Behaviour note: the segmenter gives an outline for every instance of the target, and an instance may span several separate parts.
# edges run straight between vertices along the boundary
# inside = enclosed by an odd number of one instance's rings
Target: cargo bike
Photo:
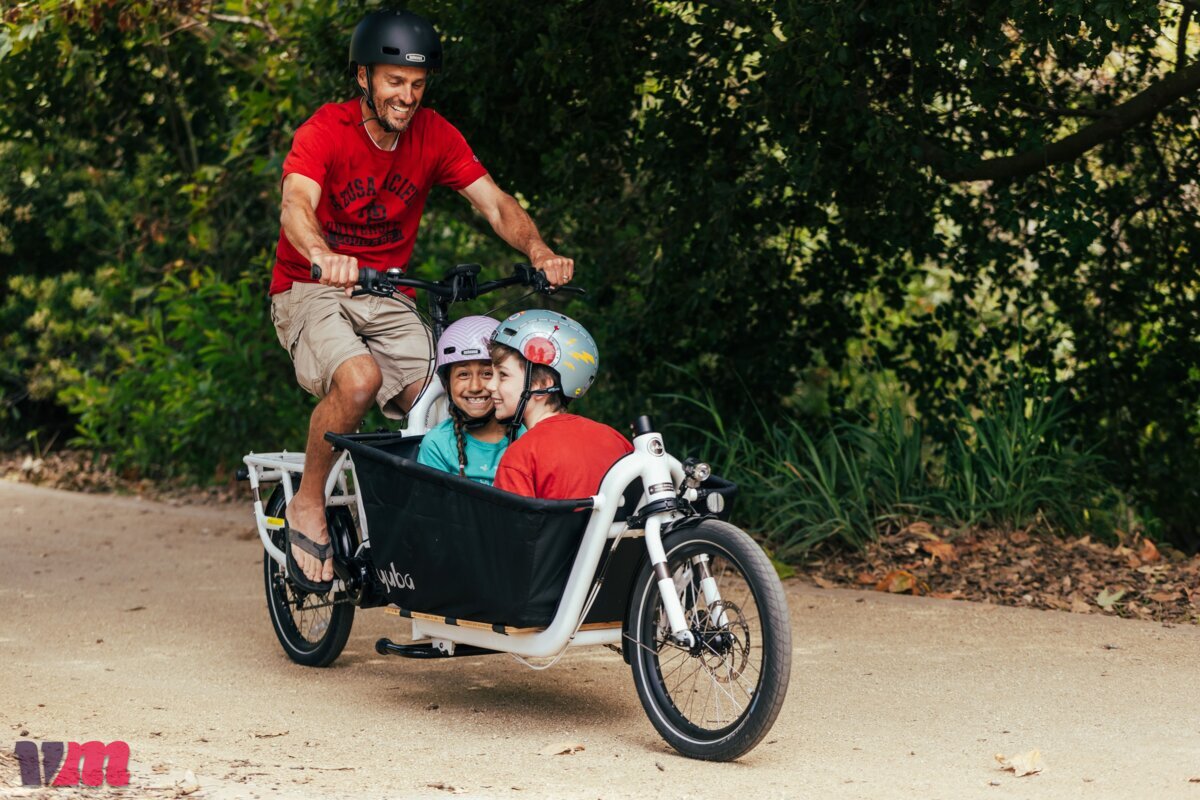
[[[638,696],[652,724],[669,744],[689,758],[732,760],[752,749],[773,725],[786,695],[791,661],[790,625],[784,592],[771,562],[751,537],[727,521],[737,489],[697,460],[672,457],[648,416],[633,424],[633,451],[611,466],[594,496],[562,501],[524,498],[416,463],[421,436],[446,416],[448,398],[436,379],[416,402],[403,431],[325,436],[339,453],[324,488],[336,579],[327,595],[307,594],[287,578],[284,512],[304,472],[303,453],[251,453],[240,475],[251,483],[257,530],[264,547],[264,581],[271,620],[280,644],[292,661],[315,668],[332,664],[347,642],[356,609],[381,607],[411,623],[410,644],[379,639],[377,652],[419,659],[506,652],[536,670],[552,665],[572,646],[609,646],[629,663]],[[404,286],[427,292],[431,334],[437,338],[449,321],[449,305],[513,285],[553,294],[543,274],[519,264],[509,278],[480,283],[478,265],[458,265],[437,282],[407,277],[398,270],[361,270],[357,292],[412,303],[397,291]],[[264,501],[262,489],[277,484]]]

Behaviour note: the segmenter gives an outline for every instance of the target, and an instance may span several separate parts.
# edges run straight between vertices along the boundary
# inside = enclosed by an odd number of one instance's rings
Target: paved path
[[[1200,629],[1115,619],[788,585],[795,651],[789,697],[768,740],[736,764],[709,764],[679,758],[660,740],[643,713],[624,662],[607,649],[574,651],[548,672],[533,672],[502,655],[434,663],[379,657],[371,647],[378,636],[401,634],[400,621],[377,610],[360,613],[344,656],[329,670],[303,669],[286,660],[272,632],[263,598],[260,550],[246,509],[174,506],[129,498],[74,494],[0,481],[0,721],[10,743],[21,736],[44,741],[126,740],[132,751],[130,788],[87,796],[166,796],[189,769],[202,787],[193,797],[406,797],[733,798],[1200,798],[1200,708]],[[1022,779],[999,770],[992,756],[1040,750],[1045,770]],[[0,796],[24,796],[9,743],[0,746]],[[559,741],[584,745],[575,755],[541,756],[539,751]]]

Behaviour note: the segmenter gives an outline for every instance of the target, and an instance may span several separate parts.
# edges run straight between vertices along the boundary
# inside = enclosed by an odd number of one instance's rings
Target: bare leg
[[[290,525],[321,545],[329,540],[325,519],[324,485],[335,458],[333,448],[323,439],[327,431],[348,432],[355,430],[374,400],[382,382],[381,372],[371,355],[360,355],[345,361],[336,369],[329,393],[317,404],[312,414],[306,448],[304,476],[299,489],[288,506],[287,517]],[[292,547],[294,558],[309,580],[320,582],[331,580],[333,576],[332,560],[321,561],[296,547]]]
[[[393,402],[397,403],[403,411],[407,413],[412,407],[420,393],[428,383],[428,378],[424,379],[420,379],[406,386],[396,398]]]

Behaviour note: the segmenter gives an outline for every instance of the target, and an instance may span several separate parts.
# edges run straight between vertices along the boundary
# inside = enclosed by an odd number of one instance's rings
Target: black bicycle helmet
[[[357,72],[358,65],[386,64],[422,67],[433,73],[442,67],[442,47],[439,36],[430,22],[417,14],[401,10],[384,10],[370,13],[361,20],[353,32],[349,53],[349,64],[352,74]]]

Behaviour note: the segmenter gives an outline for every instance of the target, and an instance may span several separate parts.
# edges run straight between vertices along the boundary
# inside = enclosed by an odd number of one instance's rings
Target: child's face
[[[515,415],[524,386],[524,366],[515,358],[510,356],[493,365],[492,375],[487,385],[498,419],[510,419]]]
[[[452,401],[461,410],[471,418],[484,418],[493,410],[493,401],[488,385],[494,375],[491,361],[477,361],[459,362],[451,365],[449,373],[449,393]]]

